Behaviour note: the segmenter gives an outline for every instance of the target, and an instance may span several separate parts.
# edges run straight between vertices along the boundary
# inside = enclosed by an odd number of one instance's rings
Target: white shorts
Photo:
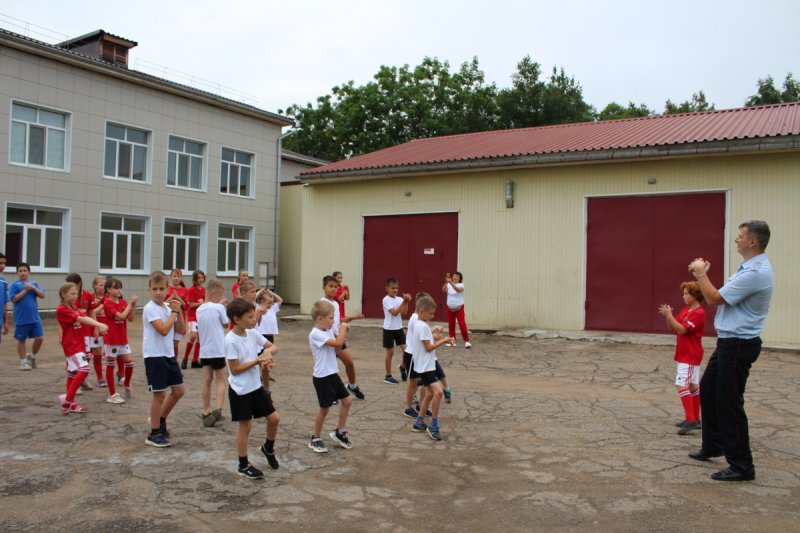
[[[110,345],[106,344],[104,347],[104,354],[106,358],[115,358],[122,355],[128,355],[132,353],[131,349],[129,344],[123,345]]]
[[[687,363],[677,363],[677,368],[675,381],[675,385],[680,387],[687,388],[692,384],[698,385],[700,380],[700,366],[691,365]]]
[[[87,353],[96,348],[102,348],[104,344],[104,337],[101,335],[96,338],[92,336],[84,336],[86,351]]]
[[[85,353],[81,352],[70,356],[66,356],[66,366],[67,372],[76,372],[83,371],[88,372],[90,367]]]
[[[197,332],[198,330],[198,323],[195,321],[189,321],[187,325],[187,332]]]

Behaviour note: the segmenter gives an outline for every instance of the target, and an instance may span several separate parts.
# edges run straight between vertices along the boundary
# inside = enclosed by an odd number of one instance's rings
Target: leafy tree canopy
[[[783,84],[783,92],[776,88],[774,79],[771,75],[763,79],[759,79],[757,83],[757,94],[751,96],[746,100],[745,105],[750,106],[800,101],[800,82],[794,79],[792,74],[788,73]]]
[[[600,120],[620,119],[642,117],[653,115],[657,114],[648,108],[645,104],[641,104],[638,106],[633,102],[629,102],[627,108],[615,102],[611,102],[599,113],[598,118]]]
[[[702,90],[692,95],[692,99],[679,104],[674,103],[668,99],[665,104],[664,114],[674,114],[712,110],[716,109],[715,108],[713,103],[709,104],[703,91]]]

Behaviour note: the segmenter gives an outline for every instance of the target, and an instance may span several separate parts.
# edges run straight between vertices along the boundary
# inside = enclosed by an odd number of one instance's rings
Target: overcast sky
[[[449,61],[453,70],[476,55],[488,81],[507,88],[518,61],[529,54],[548,74],[554,65],[562,67],[583,86],[585,100],[600,110],[610,101],[643,103],[660,112],[666,99],[682,102],[701,89],[718,109],[739,107],[755,91],[757,79],[772,75],[779,86],[789,71],[800,79],[800,0],[669,0],[542,1],[526,0],[375,0],[361,1],[291,0],[279,2],[267,0],[141,0],[118,3],[90,0],[5,0],[0,3],[0,27],[51,43],[100,29],[139,42],[130,55],[133,68],[181,81],[180,72],[214,83],[217,88],[197,82],[198,87],[242,100],[225,87],[253,96],[249,103],[273,112],[295,103],[304,104],[330,92],[333,86],[353,79],[358,85],[368,82],[381,66],[418,65],[426,55]],[[165,75],[162,66],[173,70]]]

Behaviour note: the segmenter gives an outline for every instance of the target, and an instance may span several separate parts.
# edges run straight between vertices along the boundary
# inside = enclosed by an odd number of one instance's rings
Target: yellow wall
[[[768,251],[775,272],[776,288],[763,338],[771,342],[800,342],[797,305],[800,289],[790,273],[800,259],[800,217],[797,202],[800,197],[800,152],[779,154],[747,155],[599,164],[433,175],[307,186],[303,188],[304,200],[302,287],[301,307],[305,312],[319,295],[322,275],[334,270],[343,270],[350,287],[352,312],[358,312],[361,300],[363,215],[459,211],[459,269],[464,273],[469,324],[499,327],[582,329],[585,269],[585,208],[587,197],[714,190],[727,192],[729,201],[727,240],[731,244],[739,223],[748,219],[765,219],[774,233]],[[515,207],[507,210],[504,200],[505,180],[513,179]],[[733,245],[728,247],[728,266],[713,265],[733,272],[740,260]],[[625,246],[620,242],[620,260],[624,260]]]
[[[300,274],[302,253],[301,247],[302,205],[303,186],[298,184],[282,185],[280,189],[280,222],[279,245],[279,266],[276,291],[283,298],[286,303],[299,303],[301,299],[301,278]]]

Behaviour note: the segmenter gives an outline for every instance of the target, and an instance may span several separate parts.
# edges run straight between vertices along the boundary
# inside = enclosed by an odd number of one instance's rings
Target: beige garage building
[[[792,273],[800,257],[795,245],[800,241],[800,102],[768,106],[481,133],[418,140],[303,172],[302,305],[305,312],[319,295],[321,276],[333,270],[344,270],[353,294],[348,310],[375,315],[374,303],[383,293],[382,280],[391,274],[400,278],[401,290],[441,287],[445,271],[459,270],[465,273],[468,324],[498,327],[535,327],[580,330],[664,331],[654,308],[662,301],[681,304],[676,284],[686,278],[686,265],[695,255],[712,258],[712,280],[719,285],[740,261],[732,242],[738,222],[750,219],[766,219],[774,234],[768,251],[775,271],[776,290],[763,338],[771,343],[799,343],[797,303],[800,291]]]

